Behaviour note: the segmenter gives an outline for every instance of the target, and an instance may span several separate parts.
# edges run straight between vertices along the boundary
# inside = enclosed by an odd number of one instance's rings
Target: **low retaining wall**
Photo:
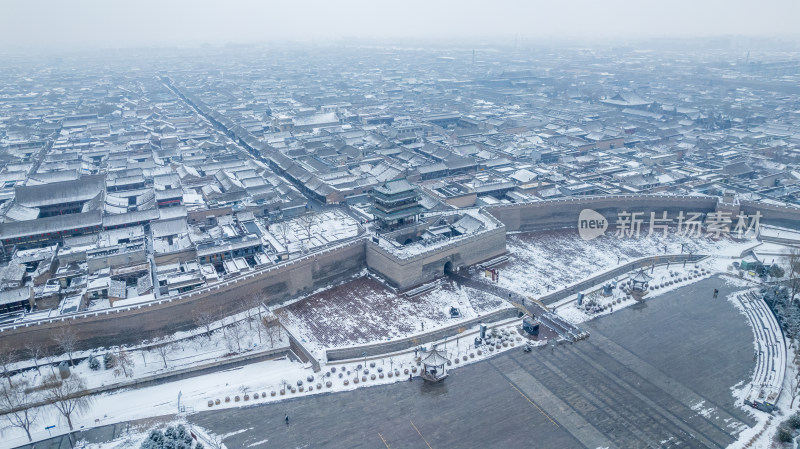
[[[284,328],[288,336],[290,345],[290,349],[294,352],[301,361],[305,363],[311,363],[313,368],[314,372],[319,372],[321,368],[319,363],[312,354],[308,351],[302,345],[293,335],[288,329],[289,328]]]
[[[353,359],[366,356],[367,357],[406,350],[417,346],[450,337],[458,335],[458,329],[463,328],[468,328],[477,325],[482,322],[493,322],[516,317],[519,313],[518,309],[512,307],[497,311],[441,329],[427,333],[394,341],[354,347],[326,350],[326,357],[328,361],[333,361]]]

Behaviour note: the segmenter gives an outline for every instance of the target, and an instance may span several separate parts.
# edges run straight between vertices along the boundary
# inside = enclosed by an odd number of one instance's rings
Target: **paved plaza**
[[[730,387],[749,378],[753,369],[753,336],[745,318],[724,298],[737,288],[728,286],[720,276],[714,276],[584,324],[592,336],[586,341],[525,353],[516,348],[488,360],[454,370],[445,382],[433,385],[419,380],[347,392],[292,399],[280,403],[197,413],[188,420],[225,437],[227,447],[283,448],[287,447],[410,448],[483,447],[492,448],[542,447],[559,448],[606,447],[634,448],[657,447],[724,447],[733,442],[739,431],[754,423],[743,410],[735,407]],[[712,298],[713,288],[720,288],[719,298]],[[291,418],[288,427],[283,420],[287,412]]]

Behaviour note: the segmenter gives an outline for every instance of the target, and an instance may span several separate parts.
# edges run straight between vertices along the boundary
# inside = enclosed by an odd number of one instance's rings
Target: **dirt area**
[[[296,335],[300,335],[308,342],[329,348],[390,340],[455,324],[504,307],[507,303],[499,298],[471,288],[460,287],[445,279],[433,290],[410,298],[393,292],[376,280],[369,277],[362,277],[350,282],[310,296],[277,311],[281,316],[281,321]],[[450,318],[450,306],[458,307],[462,318]]]

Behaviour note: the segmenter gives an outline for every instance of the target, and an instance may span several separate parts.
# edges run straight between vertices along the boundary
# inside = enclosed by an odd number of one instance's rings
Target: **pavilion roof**
[[[641,269],[631,278],[633,282],[642,283],[646,283],[653,279],[653,278],[646,273],[645,273],[643,269]]]
[[[428,366],[438,366],[445,365],[449,360],[441,352],[434,348],[434,349],[429,352],[427,356],[423,359],[423,363]]]

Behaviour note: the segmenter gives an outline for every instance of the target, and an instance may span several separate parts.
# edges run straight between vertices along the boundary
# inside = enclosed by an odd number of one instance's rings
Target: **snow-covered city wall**
[[[193,328],[193,312],[207,308],[236,308],[235,302],[243,297],[262,296],[267,303],[277,303],[293,296],[314,290],[368,268],[399,288],[407,288],[427,282],[443,274],[446,269],[457,269],[497,257],[506,251],[506,231],[535,231],[578,227],[578,215],[582,209],[592,209],[610,218],[621,212],[667,212],[672,219],[679,211],[708,213],[719,209],[721,203],[718,198],[709,196],[651,195],[618,195],[574,198],[489,207],[477,213],[491,216],[496,224],[474,234],[457,237],[415,253],[398,254],[375,243],[365,234],[351,240],[273,267],[256,271],[191,292],[116,309],[76,313],[53,318],[11,324],[0,327],[0,335],[12,345],[23,347],[26,342],[39,341],[49,346],[53,344],[52,334],[62,327],[73,325],[83,345],[90,347],[97,345],[120,344],[152,337],[168,329],[172,331]],[[746,201],[736,205],[743,214],[751,215],[760,212],[762,223],[774,223],[793,228],[800,228],[800,209]]]
[[[445,270],[454,270],[460,267],[471,265],[494,258],[505,253],[505,229],[502,225],[493,229],[466,236],[453,239],[442,245],[427,251],[403,257],[384,248],[370,240],[367,244],[366,258],[369,269],[380,275],[395,287],[402,289],[409,288],[427,282],[445,274]]]
[[[357,240],[336,248],[316,253],[261,271],[252,273],[178,296],[158,300],[133,306],[125,309],[110,309],[0,327],[0,337],[11,346],[22,348],[27,344],[37,342],[47,347],[54,345],[53,335],[64,327],[71,327],[77,335],[81,349],[103,346],[129,344],[168,333],[195,328],[194,318],[197,311],[221,312],[228,311],[232,313],[241,308],[240,299],[258,297],[268,303],[277,303],[285,299],[320,288],[361,271],[365,267],[364,240]]]
[[[800,229],[800,208],[777,204],[772,204],[766,201],[756,201],[742,200],[740,203],[741,212],[748,215],[754,215],[757,211],[761,213],[762,217],[761,221],[766,224],[794,229]]]
[[[650,212],[662,213],[667,212],[669,218],[675,218],[679,212],[697,212],[705,214],[719,210],[722,203],[720,198],[712,196],[684,195],[636,194],[638,195],[614,195],[575,197],[524,203],[505,204],[488,206],[485,210],[493,215],[505,225],[507,232],[549,230],[573,227],[577,228],[578,216],[582,209],[592,209],[607,217],[616,217],[619,212],[643,212],[645,217],[649,217]],[[761,223],[795,229],[800,229],[800,208],[792,207],[760,201],[741,200],[734,206],[743,214],[752,216],[759,212]]]
[[[577,230],[579,213],[584,209],[592,209],[607,217],[616,217],[619,212],[642,212],[648,219],[651,212],[661,213],[666,211],[671,219],[676,217],[679,211],[709,213],[716,209],[718,198],[708,196],[670,195],[615,195],[611,196],[595,196],[579,197],[506,205],[491,206],[485,209],[503,223],[507,232],[549,230],[573,227]],[[800,222],[800,213],[796,219]]]

